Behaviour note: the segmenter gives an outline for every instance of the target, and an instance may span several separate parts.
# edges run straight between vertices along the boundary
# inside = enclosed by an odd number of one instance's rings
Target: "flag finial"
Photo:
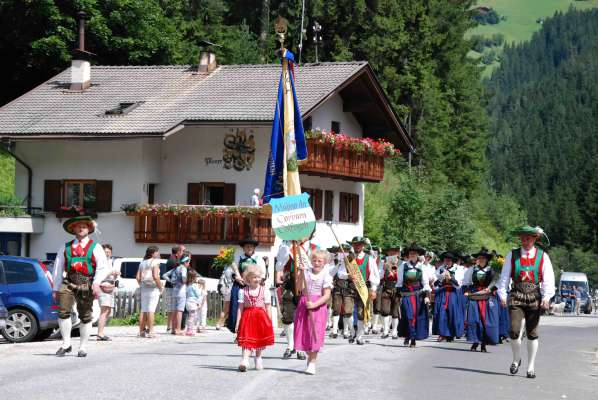
[[[280,43],[282,51],[284,48],[284,43],[285,37],[287,33],[288,27],[288,20],[281,16],[278,16],[274,23],[277,39]]]

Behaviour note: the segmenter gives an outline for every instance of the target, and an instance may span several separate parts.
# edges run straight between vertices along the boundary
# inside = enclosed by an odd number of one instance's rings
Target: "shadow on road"
[[[488,375],[509,376],[511,376],[519,378],[524,378],[523,376],[511,375],[507,373],[504,373],[492,371],[488,371],[477,369],[472,369],[460,367],[438,366],[433,366],[433,368],[442,369],[446,369],[450,370],[468,372],[481,374]]]
[[[230,367],[219,365],[195,365],[196,367],[204,369],[210,369],[228,371],[239,372],[237,367]],[[271,371],[269,370],[284,372],[289,372],[304,375],[305,373],[304,371],[285,368],[279,368],[269,367],[265,366],[263,371]],[[252,368],[248,368],[248,372],[255,370]]]

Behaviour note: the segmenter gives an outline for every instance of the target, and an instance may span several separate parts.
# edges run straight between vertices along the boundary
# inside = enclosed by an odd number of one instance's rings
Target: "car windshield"
[[[571,293],[573,292],[575,287],[583,293],[581,294],[587,294],[588,288],[588,286],[587,282],[579,281],[561,281],[561,284],[560,289],[562,293]]]
[[[140,262],[136,261],[127,261],[121,263],[121,278],[136,279],[137,271],[138,271]],[[166,264],[161,262],[160,267],[160,277],[166,272]]]

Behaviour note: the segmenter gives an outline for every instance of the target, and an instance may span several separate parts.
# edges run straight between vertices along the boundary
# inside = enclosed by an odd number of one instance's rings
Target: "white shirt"
[[[428,263],[428,264],[423,263],[422,266],[423,272],[426,277],[428,281],[432,280],[432,285],[436,280],[436,269],[434,265]]]
[[[548,300],[555,295],[555,280],[553,268],[551,261],[547,253],[544,251],[542,271],[542,282],[540,282],[540,289],[543,300]],[[507,290],[510,284],[511,278],[512,250],[510,251],[505,258],[498,285],[498,292],[500,299],[506,301],[507,297]],[[536,255],[537,250],[535,246],[528,251],[520,247],[521,254],[521,258],[529,258],[533,259]]]
[[[431,292],[431,288],[429,284],[429,280],[424,271],[423,270],[423,263],[418,262],[414,265],[422,270],[422,275],[421,279],[422,289],[427,292]],[[406,265],[409,264],[409,261],[404,261],[399,265],[397,279],[396,287],[400,289],[403,285],[403,280],[405,268]]]
[[[96,266],[94,279],[93,280],[93,284],[99,285],[107,276],[111,271],[106,255],[101,245],[97,241],[92,254],[95,259]],[[62,245],[57,254],[54,264],[53,278],[54,284],[53,291],[59,291],[62,282],[65,269],[65,245]],[[89,237],[85,237],[80,243],[83,249],[91,239]],[[72,245],[75,247],[79,245],[79,241],[75,238]]]
[[[436,280],[443,280],[443,273],[448,269],[453,269],[454,271],[454,278],[456,281],[459,287],[463,284],[464,277],[465,273],[465,268],[462,266],[457,264],[453,264],[453,266],[449,268],[445,265],[441,265],[436,272]]]
[[[292,256],[292,247],[290,242],[284,241],[280,246],[276,259],[276,263],[275,268],[276,272],[283,272],[286,265],[289,260]],[[302,243],[298,247],[297,252],[299,257],[301,257],[301,263],[308,268],[312,267],[311,266],[310,260],[311,252],[311,242],[307,241]]]
[[[369,275],[366,280],[370,282],[370,290],[375,292],[380,282],[380,276],[377,264],[375,258],[370,256],[368,259],[368,263]],[[348,279],[349,275],[347,271],[345,266],[345,262],[343,258],[339,261],[337,275],[339,279]],[[364,257],[365,253],[363,251],[355,256],[360,259]]]
[[[244,303],[244,289],[240,289],[238,295],[238,303]],[[249,292],[251,296],[259,296],[260,286],[257,287],[259,288],[253,289],[249,289]],[[264,291],[264,304],[270,304],[271,302],[269,293],[265,290]]]
[[[260,199],[258,195],[257,194],[253,194],[251,198],[251,206],[258,207],[260,206]]]

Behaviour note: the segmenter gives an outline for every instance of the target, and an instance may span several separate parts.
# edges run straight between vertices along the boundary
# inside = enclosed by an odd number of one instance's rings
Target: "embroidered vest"
[[[257,264],[257,261],[252,257],[247,257],[246,255],[242,255],[239,259],[238,268],[239,266],[239,272],[242,274],[246,270],[249,265],[253,265]]]
[[[491,283],[494,276],[494,271],[490,268],[482,269],[477,266],[473,270],[472,281],[473,285],[477,288],[487,288]]]
[[[517,248],[512,251],[511,264],[511,277],[515,284],[522,282],[528,282],[536,284],[536,285],[542,282],[543,256],[544,253],[542,249],[536,247],[536,254],[533,259],[525,258],[525,259],[521,257],[521,249]]]
[[[369,255],[366,254],[360,262],[359,259],[356,259],[359,268],[364,280],[366,283],[369,276]]]
[[[66,263],[65,268],[67,275],[71,273],[71,271],[80,273],[86,276],[92,276],[95,274],[96,264],[95,259],[93,256],[93,251],[96,245],[94,241],[90,239],[85,248],[82,249],[82,253],[77,253],[77,248],[74,247],[74,240],[65,244],[65,257]]]
[[[422,276],[423,274],[421,269],[417,265],[413,265],[406,261],[404,269],[403,282],[408,285],[413,285],[417,283],[421,283]]]

